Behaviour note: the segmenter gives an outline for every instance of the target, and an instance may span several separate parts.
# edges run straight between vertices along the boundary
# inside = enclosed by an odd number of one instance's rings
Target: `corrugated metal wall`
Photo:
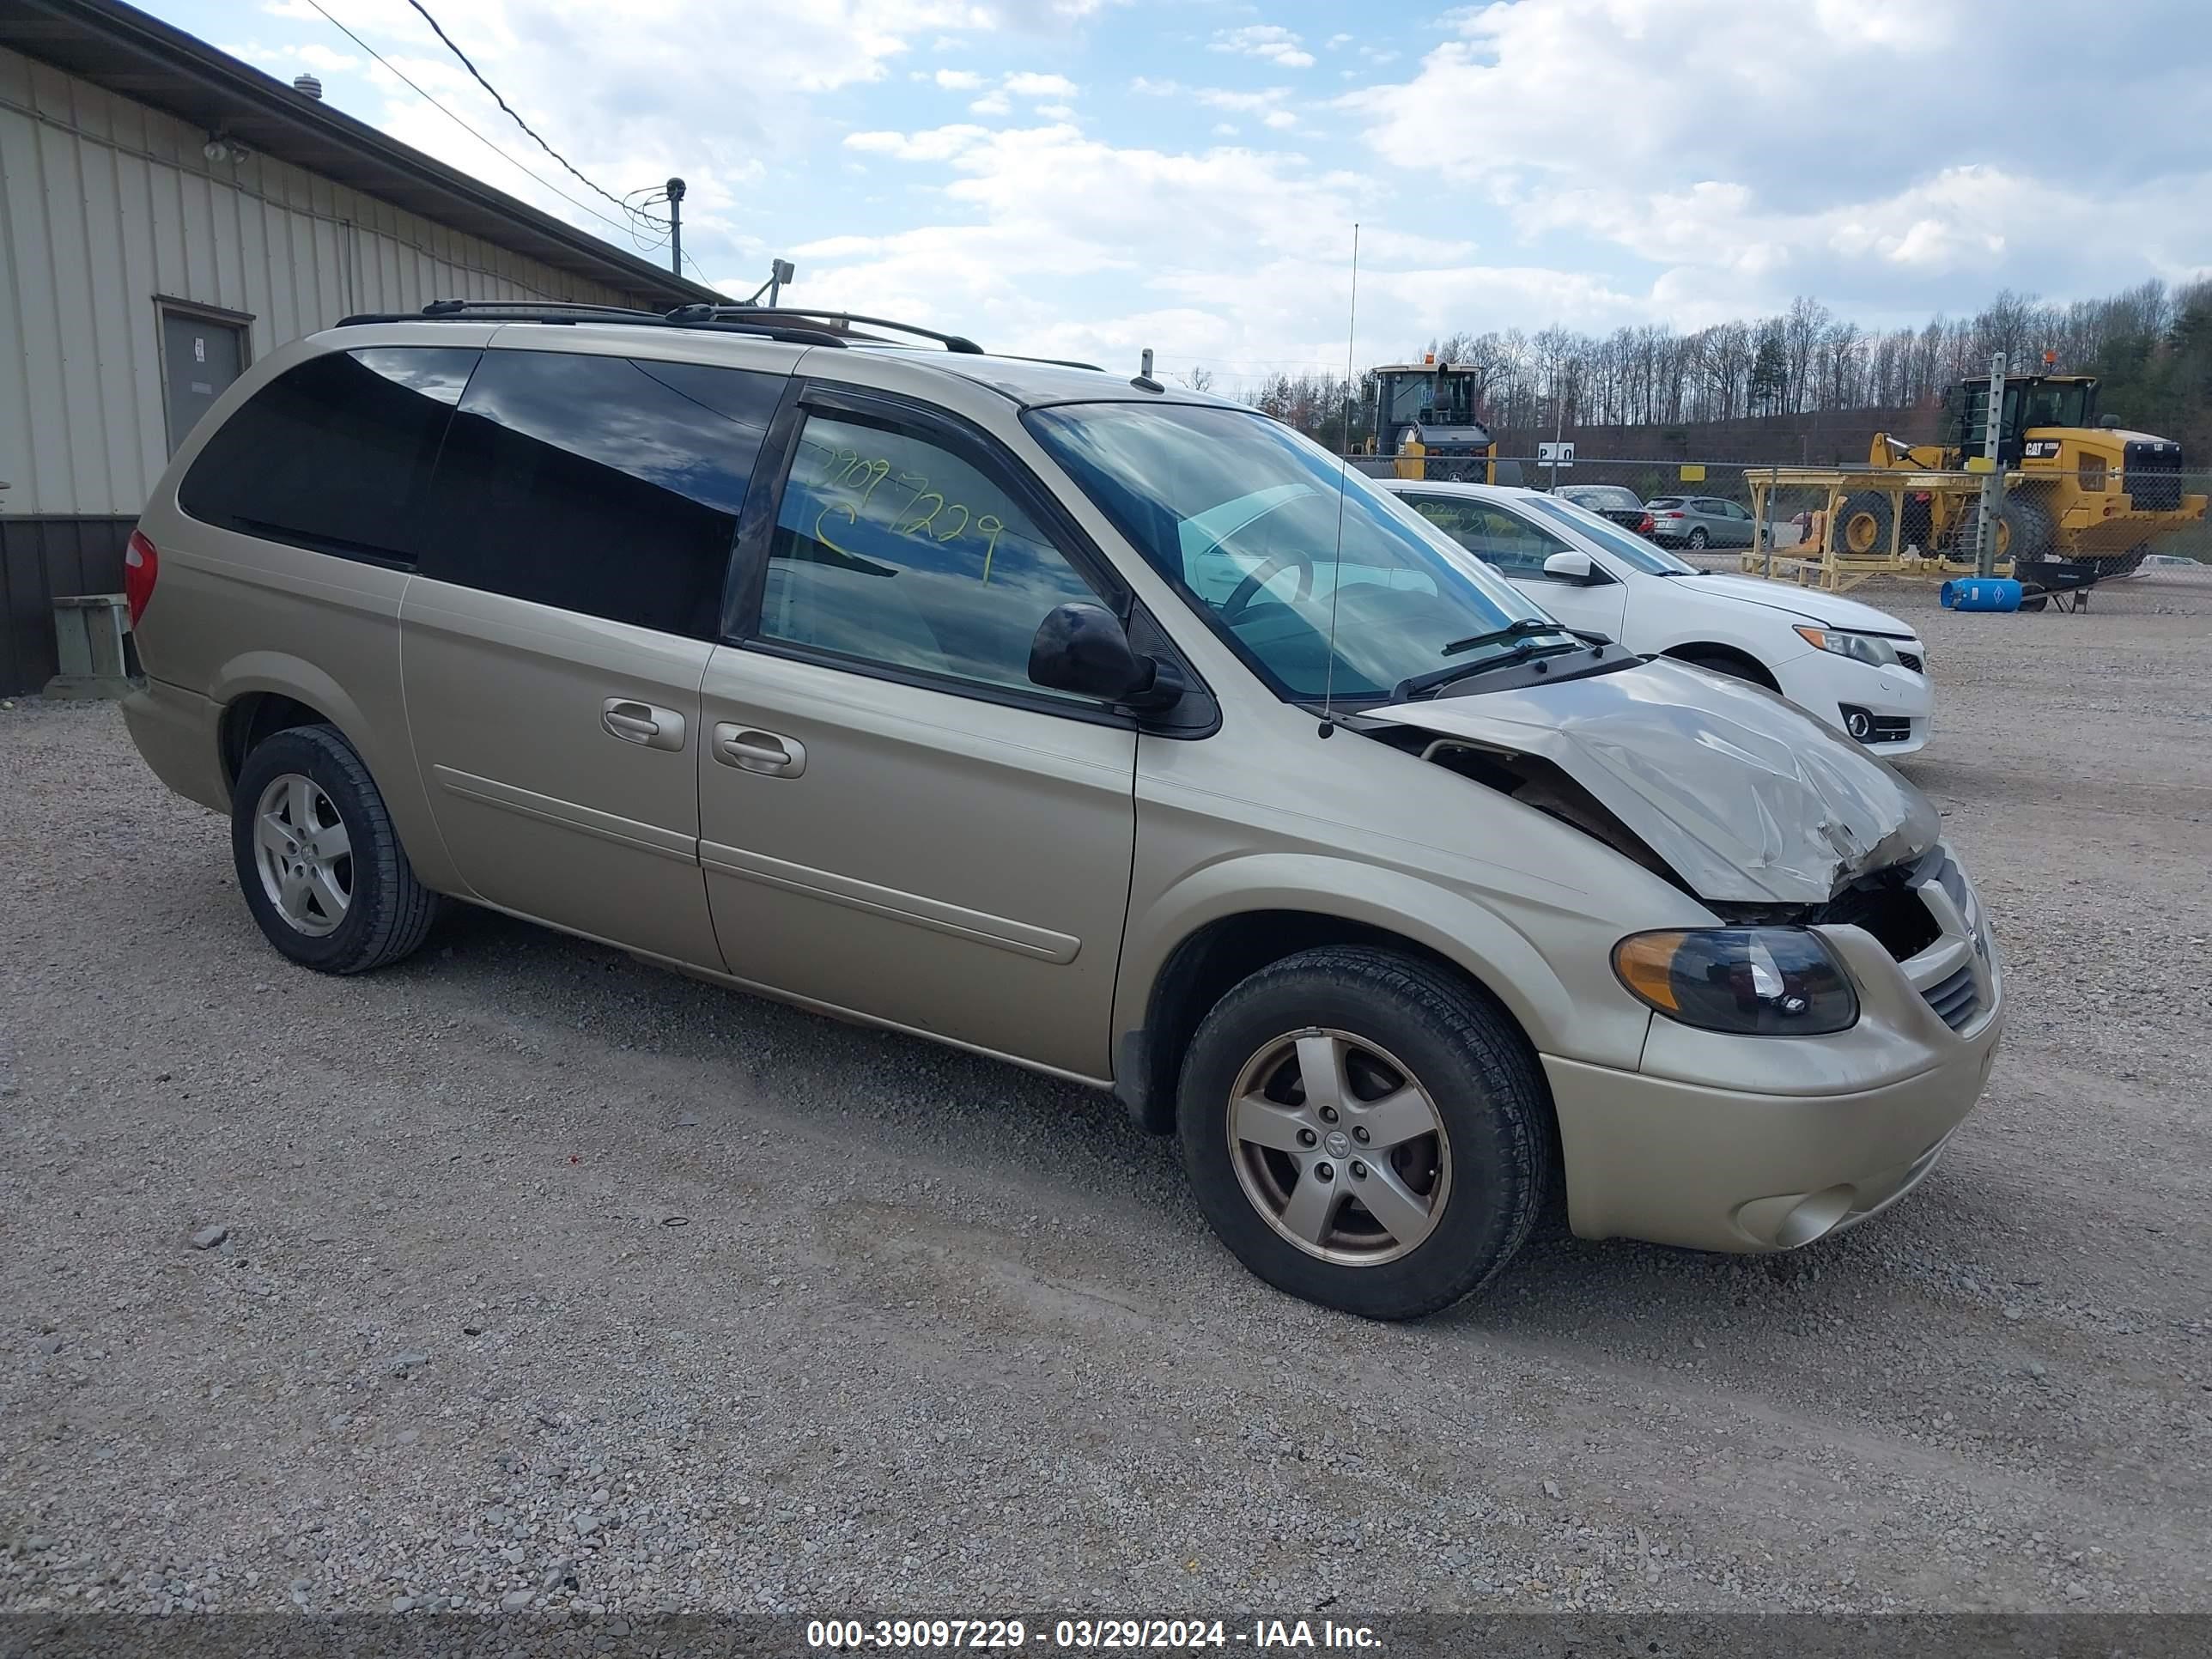
[[[58,671],[52,599],[55,595],[121,592],[123,553],[133,518],[26,518],[0,511],[0,696],[36,691]]]
[[[0,48],[0,520],[54,515],[135,515],[167,458],[155,296],[247,316],[254,358],[351,312],[415,309],[436,298],[561,299],[622,304],[623,296],[269,158],[209,163],[199,130],[15,53]]]

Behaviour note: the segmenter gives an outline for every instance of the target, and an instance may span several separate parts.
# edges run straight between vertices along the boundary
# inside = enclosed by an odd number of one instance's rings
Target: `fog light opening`
[[[1855,1186],[1843,1183],[1808,1195],[1792,1207],[1778,1225],[1774,1235],[1775,1243],[1784,1248],[1796,1248],[1813,1243],[1833,1229],[1850,1214],[1856,1196]]]

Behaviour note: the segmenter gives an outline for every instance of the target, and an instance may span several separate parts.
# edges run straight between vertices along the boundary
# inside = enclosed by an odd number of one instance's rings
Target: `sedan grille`
[[[1971,964],[1960,968],[1926,990],[1923,994],[1930,1007],[1954,1031],[1962,1030],[1979,1011],[1979,996]]]

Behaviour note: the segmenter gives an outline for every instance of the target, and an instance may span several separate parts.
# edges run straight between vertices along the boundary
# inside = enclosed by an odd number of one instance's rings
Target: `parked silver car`
[[[1747,510],[1731,501],[1707,496],[1665,495],[1651,499],[1644,504],[1652,519],[1651,536],[1662,545],[1702,549],[1707,547],[1749,547],[1752,544],[1754,521]]]

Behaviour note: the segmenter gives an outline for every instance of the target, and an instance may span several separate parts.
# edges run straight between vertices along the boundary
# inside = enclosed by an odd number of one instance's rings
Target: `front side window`
[[[473,349],[392,347],[331,353],[295,366],[255,392],[206,442],[179,486],[179,504],[186,514],[217,527],[403,569],[417,563],[424,501],[441,440],[480,354]]]
[[[432,515],[438,534],[422,561],[424,576],[697,640],[718,637],[722,593],[737,522],[767,427],[787,382],[782,375],[731,368],[538,351],[490,351],[467,388],[439,463]]]
[[[1697,574],[1698,568],[1664,551],[1655,544],[1575,503],[1534,497],[1528,503],[1532,510],[1541,513],[1595,543],[1636,569],[1650,574]]]
[[[1420,496],[1407,498],[1423,516],[1486,563],[1511,577],[1543,580],[1545,562],[1553,555],[1570,549],[1563,539],[1495,503],[1469,497]]]
[[[1454,664],[1474,664],[1511,647],[1485,637],[1522,619],[1547,623],[1545,612],[1427,526],[1417,514],[1310,441],[1255,410],[1164,404],[1103,403],[1032,410],[1024,422],[1056,461],[1152,566],[1182,589],[1191,605],[1287,699],[1388,700],[1402,682]]]
[[[1068,697],[1035,685],[1027,677],[1030,645],[1047,613],[1066,603],[1097,603],[1099,598],[1012,497],[967,457],[927,437],[887,425],[810,414],[782,497],[768,568],[758,632],[762,638],[878,665],[1048,697]]]

